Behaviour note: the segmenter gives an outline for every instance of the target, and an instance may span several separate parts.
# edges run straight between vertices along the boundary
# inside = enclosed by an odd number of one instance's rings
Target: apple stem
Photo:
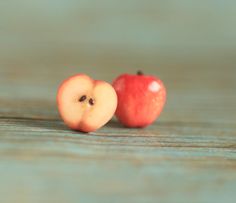
[[[137,75],[141,75],[139,76],[144,75],[143,72],[139,70],[138,72],[137,70]]]

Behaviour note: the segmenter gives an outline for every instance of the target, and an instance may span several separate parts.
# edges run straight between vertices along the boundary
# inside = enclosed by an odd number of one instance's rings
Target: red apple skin
[[[118,119],[124,126],[134,128],[145,127],[153,123],[159,116],[162,111],[166,101],[166,89],[164,85],[160,79],[156,77],[152,76],[144,75],[141,73],[136,75],[124,74],[120,76],[113,82],[113,86],[116,91],[118,98],[118,106],[115,114]]]
[[[117,105],[117,96],[115,91],[113,87],[109,84],[104,81],[94,80],[88,76],[84,74],[77,74],[65,80],[60,86],[58,90],[57,97],[57,104],[60,115],[66,125],[71,129],[83,132],[93,132],[100,128],[104,125],[111,119],[115,112]],[[81,102],[79,100],[85,94],[87,98],[85,101]],[[90,105],[89,100],[90,98],[94,99],[94,105]]]

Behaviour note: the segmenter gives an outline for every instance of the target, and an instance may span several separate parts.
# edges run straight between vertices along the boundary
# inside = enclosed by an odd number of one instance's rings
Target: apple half
[[[111,119],[115,112],[117,107],[117,96],[115,91],[113,87],[108,83],[104,81],[94,80],[88,76],[84,74],[78,74],[69,78],[62,83],[58,90],[57,99],[57,103],[59,112],[63,120],[68,127],[74,130],[85,132],[91,132],[95,131],[103,126]]]

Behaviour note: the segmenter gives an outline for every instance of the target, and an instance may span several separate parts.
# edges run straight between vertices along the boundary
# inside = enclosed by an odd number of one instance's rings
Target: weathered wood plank
[[[188,63],[182,61],[183,67],[174,69],[183,71],[182,73],[174,77],[171,70],[167,71],[165,66],[158,69],[149,70],[153,73],[160,73],[168,88],[168,103],[160,119],[153,125],[146,129],[129,129],[121,127],[114,119],[105,127],[94,133],[88,134],[83,134],[67,129],[60,119],[55,104],[56,89],[62,79],[81,70],[59,68],[54,64],[50,65],[51,71],[47,72],[48,65],[44,67],[31,69],[27,66],[22,68],[16,75],[17,67],[11,65],[1,66],[0,87],[0,169],[1,175],[0,180],[0,202],[79,202],[158,202],[224,202],[235,202],[236,178],[235,174],[236,166],[236,108],[235,81],[234,69],[229,68],[223,72],[220,67],[224,62],[209,63],[192,73],[188,71]],[[96,70],[82,70],[91,74],[111,81],[115,73],[106,63],[102,69],[108,75],[98,75]],[[213,75],[216,81],[212,81],[212,66],[217,67]],[[135,71],[130,61],[131,67],[130,71]],[[217,85],[221,78],[224,82]],[[196,60],[192,59],[192,64],[196,63]],[[192,77],[191,82],[187,78]],[[207,73],[203,76],[203,71]]]
[[[131,130],[123,128],[114,121],[96,133],[84,134],[68,130],[61,121],[17,118],[0,118],[0,157],[1,163],[0,172],[7,175],[1,176],[1,182],[7,183],[2,189],[1,200],[7,202],[21,202],[54,201],[61,202],[70,201],[129,202],[154,202],[158,200],[162,202],[179,202],[183,200],[187,202],[210,202],[214,199],[215,203],[224,201],[231,202],[235,201],[236,173],[236,150],[235,126],[229,124],[183,123],[178,122],[172,123],[160,122],[144,130]],[[15,194],[10,196],[10,192]]]

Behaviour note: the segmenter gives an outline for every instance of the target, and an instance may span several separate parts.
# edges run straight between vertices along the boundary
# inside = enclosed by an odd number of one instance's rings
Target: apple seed
[[[92,105],[94,105],[94,101],[91,97],[89,100],[89,104]]]
[[[87,95],[83,95],[79,100],[79,102],[81,102],[85,101],[87,97],[85,96]]]

